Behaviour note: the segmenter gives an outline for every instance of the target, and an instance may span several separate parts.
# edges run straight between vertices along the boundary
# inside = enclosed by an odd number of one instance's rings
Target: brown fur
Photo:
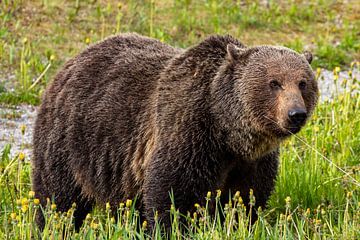
[[[120,202],[137,196],[139,205],[147,219],[152,223],[154,210],[159,211],[160,218],[167,226],[170,220],[167,211],[170,206],[169,191],[173,191],[176,206],[182,212],[190,211],[195,202],[202,202],[207,191],[221,190],[226,193],[240,190],[246,202],[250,188],[254,189],[258,206],[264,206],[273,188],[277,170],[279,144],[286,137],[298,131],[304,122],[295,126],[289,121],[288,112],[296,107],[306,109],[309,117],[317,101],[317,88],[311,68],[306,60],[311,61],[311,54],[300,55],[287,48],[264,46],[248,48],[230,36],[212,36],[188,50],[175,49],[156,40],[133,34],[125,34],[109,38],[89,48],[66,64],[46,91],[35,125],[33,171],[33,188],[44,205],[46,197],[53,198],[61,211],[66,211],[73,202],[77,202],[76,227],[80,226],[82,220],[95,203],[102,205],[109,201],[114,207]],[[273,78],[280,84],[282,88],[270,87]],[[300,80],[306,81],[306,89],[299,89]],[[38,223],[43,227],[43,218],[39,214]]]

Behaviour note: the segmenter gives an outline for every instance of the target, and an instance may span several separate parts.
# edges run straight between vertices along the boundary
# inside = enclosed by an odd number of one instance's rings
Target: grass
[[[199,1],[183,0],[168,1],[164,0],[147,0],[119,2],[115,1],[92,0],[74,1],[46,0],[25,1],[21,0],[3,0],[0,4],[0,103],[14,104],[25,103],[36,105],[40,103],[39,98],[44,88],[65,61],[77,54],[87,46],[113,34],[124,32],[136,32],[159,39],[172,45],[180,47],[187,47],[197,43],[210,34],[232,34],[248,45],[270,44],[288,46],[298,51],[309,50],[314,53],[313,67],[318,67],[332,69],[336,66],[349,66],[353,60],[360,60],[360,40],[358,36],[360,29],[360,5],[346,1],[325,1],[321,0],[301,1],[258,1],[204,0]],[[1,87],[3,82],[7,83],[7,88]]]
[[[343,94],[334,96],[334,100],[323,103],[318,106],[310,122],[299,134],[294,136],[285,143],[281,152],[281,162],[275,190],[272,195],[267,209],[252,209],[256,199],[252,197],[250,203],[251,211],[258,211],[259,218],[252,226],[239,193],[235,194],[227,205],[218,207],[215,216],[209,215],[207,204],[203,206],[196,205],[196,212],[186,215],[185,227],[179,223],[180,215],[176,208],[176,199],[169,210],[172,217],[172,229],[169,234],[170,239],[190,238],[195,239],[360,239],[360,143],[360,104],[359,81],[351,73],[353,67],[359,69],[360,65],[356,63],[351,68],[347,80],[341,83],[350,89]],[[86,219],[80,230],[76,232],[73,225],[73,213],[76,206],[64,213],[56,212],[56,203],[49,201],[47,207],[42,209],[30,188],[31,184],[29,176],[31,171],[29,160],[21,151],[11,154],[11,146],[7,145],[2,152],[0,164],[0,223],[0,239],[7,239],[151,239],[163,239],[166,234],[159,223],[152,232],[148,227],[146,222],[140,222],[138,210],[134,208],[135,204],[130,200],[118,205],[117,222],[110,212],[110,204],[104,209],[95,209]],[[37,211],[44,211],[46,215],[46,228],[41,234],[33,220]],[[221,192],[217,192],[216,196],[207,193],[206,200],[218,203]],[[336,67],[334,81],[338,81],[338,69]],[[225,222],[220,221],[220,215],[224,216]],[[26,129],[21,129],[24,135]],[[186,232],[182,231],[186,227]]]
[[[335,93],[333,100],[322,103],[317,108],[309,124],[297,135],[286,141],[282,148],[280,168],[275,190],[270,199],[266,209],[250,209],[259,212],[259,218],[254,225],[250,225],[241,199],[236,193],[226,206],[219,206],[215,216],[210,216],[206,206],[197,206],[197,211],[186,216],[187,235],[183,236],[175,199],[174,204],[169,210],[173,220],[171,239],[191,238],[202,239],[360,239],[360,110],[359,80],[352,76],[351,71],[359,68],[359,63],[350,63],[360,58],[360,5],[350,1],[324,1],[320,0],[302,1],[258,1],[204,0],[200,1],[182,0],[168,1],[164,0],[130,1],[124,2],[87,0],[81,1],[39,0],[32,1],[14,0],[2,0],[0,6],[0,104],[39,104],[41,95],[48,83],[64,62],[78,53],[87,46],[110,35],[125,32],[136,32],[156,38],[175,46],[186,47],[197,43],[209,34],[232,34],[248,45],[268,44],[285,45],[298,51],[311,50],[314,54],[313,68],[335,69],[334,82],[338,81],[339,66],[349,71],[349,78],[340,84],[349,88],[342,94]],[[43,210],[31,190],[30,159],[21,152],[13,151],[9,143],[4,149],[0,149],[0,239],[129,239],[164,238],[164,232],[159,225],[151,232],[146,222],[140,222],[139,213],[131,200],[119,204],[116,222],[108,209],[96,209],[88,216],[79,232],[75,232],[73,225],[73,212],[76,206],[65,213],[56,212],[56,204],[50,201]],[[33,220],[37,211],[45,211],[47,225],[41,234]],[[207,201],[218,201],[220,192],[216,196],[206,195]],[[14,113],[1,118],[17,118]],[[224,215],[225,223],[219,221],[219,215]],[[23,135],[27,129],[22,128]]]

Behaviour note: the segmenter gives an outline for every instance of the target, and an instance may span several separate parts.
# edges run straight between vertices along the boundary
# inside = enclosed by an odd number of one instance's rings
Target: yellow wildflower
[[[56,206],[57,208],[56,204],[52,203],[54,204],[51,204],[51,210],[54,210],[52,211],[56,210]]]
[[[22,124],[20,128],[21,130],[22,135],[24,135],[26,130],[26,125],[24,124]]]
[[[15,220],[17,216],[17,214],[13,212],[13,213],[10,214],[12,220]]]
[[[130,208],[132,204],[132,200],[128,199],[126,202],[126,207],[129,208]]]
[[[207,199],[210,199],[211,197],[211,192],[209,192],[211,191],[207,192]]]
[[[40,200],[36,198],[36,199],[33,200],[33,201],[35,205],[39,205],[40,204]]]
[[[20,152],[18,157],[20,161],[23,161],[25,158],[25,154],[22,152]]]
[[[33,191],[29,191],[28,195],[30,199],[31,197],[31,199],[34,198],[35,194],[35,192]]]

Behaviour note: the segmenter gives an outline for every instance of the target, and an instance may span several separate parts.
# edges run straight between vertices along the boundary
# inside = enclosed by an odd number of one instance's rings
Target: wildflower
[[[200,205],[198,203],[196,203],[194,204],[195,208],[198,208],[196,209],[200,208]]]
[[[255,197],[253,191],[253,189],[250,189],[249,196],[249,201],[250,199],[249,204],[250,206],[254,206],[255,204]]]
[[[97,230],[98,226],[98,224],[94,222],[91,222],[90,226],[92,229]]]
[[[289,209],[291,206],[291,199],[288,195],[285,199],[285,204],[287,209]]]
[[[67,212],[66,216],[68,217],[66,218],[70,218],[71,217],[73,212],[72,211],[70,208]]]
[[[111,222],[112,223],[114,224],[115,222],[115,218],[113,217],[112,216],[110,220]]]
[[[326,212],[322,207],[321,212],[321,214],[324,215],[326,214]]]
[[[52,203],[54,204],[51,204],[51,210],[54,210],[52,211],[56,210],[56,206],[57,208],[56,204]]]
[[[132,200],[128,199],[126,202],[126,207],[129,208],[130,208],[132,204]]]
[[[20,128],[22,136],[23,134],[24,136],[26,129],[26,125],[24,124],[22,124]]]
[[[289,224],[292,220],[292,219],[291,215],[288,215],[287,218],[287,222],[289,222]]]
[[[211,192],[209,192],[211,191],[207,192],[207,194],[206,198],[209,199],[211,198]]]
[[[19,207],[22,203],[22,200],[21,199],[17,199],[16,202],[16,203]]]
[[[341,67],[335,67],[334,72],[338,73],[338,71],[339,73],[341,69],[339,68]]]
[[[123,209],[124,207],[124,203],[120,203],[119,205],[120,209]]]
[[[29,191],[28,196],[28,197],[32,199],[33,197],[34,199],[35,193],[34,191],[33,191]]]
[[[28,209],[28,205],[24,205],[21,207],[21,211],[24,213],[26,213]]]
[[[14,212],[10,214],[10,216],[12,220],[16,220],[17,214]]]
[[[85,219],[89,221],[90,221],[92,217],[90,213],[87,214]]]
[[[239,198],[239,204],[243,204],[243,200],[241,196]]]
[[[219,198],[221,195],[221,190],[219,189],[215,192],[217,192],[217,196],[215,197]]]
[[[72,209],[76,209],[76,204],[75,201],[72,205]]]
[[[25,36],[22,41],[23,44],[25,44],[29,41],[28,40]]]
[[[51,54],[53,55],[50,55],[50,61],[54,61],[55,59],[55,55]]]
[[[117,6],[120,11],[122,7],[122,6],[121,2],[120,4],[119,2]]]
[[[236,198],[234,199],[239,199],[240,195],[240,193],[241,192],[237,191],[234,196]]]
[[[347,193],[347,197],[348,199],[352,198],[352,192],[350,191],[348,192]]]
[[[90,38],[88,37],[85,38],[85,43],[88,44],[90,43]]]
[[[21,201],[21,204],[22,206],[27,205],[29,204],[29,200],[27,198],[23,198]]]
[[[319,132],[320,128],[319,130],[319,126],[315,125],[314,128],[314,130],[316,133]]]
[[[305,211],[305,216],[308,217],[309,216],[311,211],[310,212],[310,208],[307,208],[306,213]]]
[[[229,203],[228,204],[229,208],[232,208],[232,201],[233,200],[229,199]]]
[[[158,211],[155,211],[154,218],[155,221],[159,220],[158,219]]]
[[[144,231],[147,227],[147,221],[145,220],[142,224],[142,228]]]
[[[22,152],[20,152],[18,157],[20,161],[23,161],[25,158],[25,154]]]
[[[111,206],[110,207],[110,203],[108,201],[106,204],[106,210],[109,211]]]

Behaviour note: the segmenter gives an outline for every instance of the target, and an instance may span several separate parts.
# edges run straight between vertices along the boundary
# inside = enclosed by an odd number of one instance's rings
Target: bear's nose
[[[307,112],[303,109],[291,109],[293,110],[289,110],[288,115],[291,122],[292,123],[296,125],[302,125],[305,121],[307,117]]]

